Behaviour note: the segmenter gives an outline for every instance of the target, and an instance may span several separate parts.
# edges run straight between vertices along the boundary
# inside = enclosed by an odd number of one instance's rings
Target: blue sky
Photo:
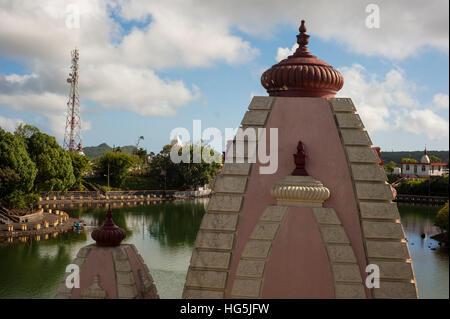
[[[267,95],[259,80],[262,72],[277,62],[279,52],[290,50],[296,41],[300,19],[306,19],[312,53],[341,71],[344,76],[345,86],[337,95],[352,98],[371,136],[373,143],[385,150],[419,150],[424,149],[448,150],[448,67],[448,3],[441,1],[431,2],[425,9],[419,1],[379,2],[381,20],[379,29],[368,29],[363,22],[367,15],[364,1],[345,1],[339,6],[332,2],[285,1],[285,7],[294,7],[298,10],[287,10],[265,1],[232,2],[234,7],[199,1],[152,1],[116,0],[107,4],[102,1],[43,2],[39,5],[0,4],[0,13],[5,18],[0,21],[0,114],[0,127],[12,130],[20,122],[33,124],[62,141],[65,126],[64,115],[69,88],[65,81],[70,65],[70,50],[76,46],[80,49],[80,92],[83,126],[83,146],[92,146],[105,142],[111,145],[133,145],[141,134],[146,138],[141,145],[156,153],[169,141],[172,128],[184,127],[192,132],[192,121],[201,119],[203,128],[216,127],[222,131],[238,126],[253,95]],[[79,27],[71,28],[67,14],[79,17]],[[327,4],[328,12],[322,13],[323,3]],[[77,8],[68,7],[76,2]]]

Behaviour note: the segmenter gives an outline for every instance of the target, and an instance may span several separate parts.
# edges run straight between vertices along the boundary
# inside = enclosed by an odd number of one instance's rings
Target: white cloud
[[[10,132],[14,132],[18,125],[22,123],[25,123],[20,119],[14,118],[10,118],[4,117],[0,115],[0,126],[2,129]]]
[[[336,97],[351,97],[358,111],[367,130],[371,133],[376,131],[397,130],[401,130],[412,133],[424,135],[433,140],[443,140],[448,139],[448,132],[449,122],[434,112],[430,109],[420,109],[420,104],[415,96],[416,90],[416,86],[404,77],[404,71],[400,69],[393,69],[386,73],[385,77],[380,79],[374,74],[369,74],[364,67],[358,64],[355,64],[350,67],[343,67],[339,69],[342,73],[345,79],[343,88],[337,93]],[[444,94],[437,94],[433,99],[435,104],[443,103],[445,96]]]
[[[420,135],[426,135],[429,139],[434,140],[448,140],[449,136],[449,122],[443,118],[439,116],[429,109],[424,109],[422,110],[405,110],[402,116],[397,117],[397,125],[402,129],[408,132]]]
[[[279,47],[277,50],[277,54],[275,58],[276,61],[279,62],[284,59],[291,55],[295,52],[299,45],[296,42],[291,49],[287,48],[283,48]]]
[[[449,107],[449,96],[448,94],[438,93],[439,94],[435,94],[433,98],[434,109],[448,109]]]

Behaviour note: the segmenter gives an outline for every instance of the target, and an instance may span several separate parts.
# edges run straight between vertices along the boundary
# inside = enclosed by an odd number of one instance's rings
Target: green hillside
[[[112,151],[112,147],[111,147],[105,143],[103,143],[97,146],[92,146],[84,147],[83,149],[83,153],[84,151],[85,155],[92,159],[95,159],[101,157],[105,152]],[[122,152],[132,154],[135,149],[136,151],[136,147],[131,145],[126,145],[128,146],[121,146],[120,148]]]
[[[381,153],[384,163],[388,163],[391,161],[398,163],[396,164],[400,163],[402,158],[411,158],[415,159],[419,161],[423,154],[423,151],[402,151],[386,152],[382,151]],[[429,156],[433,155],[439,157],[444,163],[448,163],[449,161],[449,151],[429,151],[427,150],[428,157]]]

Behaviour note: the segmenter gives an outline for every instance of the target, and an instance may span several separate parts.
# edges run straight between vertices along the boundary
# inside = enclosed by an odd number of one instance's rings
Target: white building
[[[410,163],[404,162],[400,163],[402,167],[402,171],[401,176],[411,178],[427,178],[431,176],[441,176],[447,174],[446,163],[431,163],[425,148],[424,153],[419,163]]]

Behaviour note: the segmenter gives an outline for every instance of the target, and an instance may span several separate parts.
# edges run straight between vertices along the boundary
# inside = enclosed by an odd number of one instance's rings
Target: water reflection
[[[195,239],[204,211],[207,200],[171,202],[158,203],[151,206],[128,206],[112,209],[114,222],[127,231],[126,242],[135,244],[154,277],[161,298],[180,298]],[[51,298],[55,295],[57,287],[64,275],[65,268],[74,258],[78,250],[83,246],[93,242],[90,235],[93,229],[105,221],[105,207],[95,207],[91,208],[77,208],[73,210],[64,209],[69,215],[78,217],[84,220],[88,226],[79,234],[72,232],[63,233],[54,238],[50,234],[48,240],[30,238],[24,243],[17,241],[10,243],[6,241],[0,244],[0,298]]]
[[[430,238],[432,236],[438,233],[439,229],[434,224],[434,218],[440,207],[398,205],[402,223],[408,243],[415,273],[418,289],[419,298],[449,298],[449,262],[448,247],[441,247],[438,242]]]

